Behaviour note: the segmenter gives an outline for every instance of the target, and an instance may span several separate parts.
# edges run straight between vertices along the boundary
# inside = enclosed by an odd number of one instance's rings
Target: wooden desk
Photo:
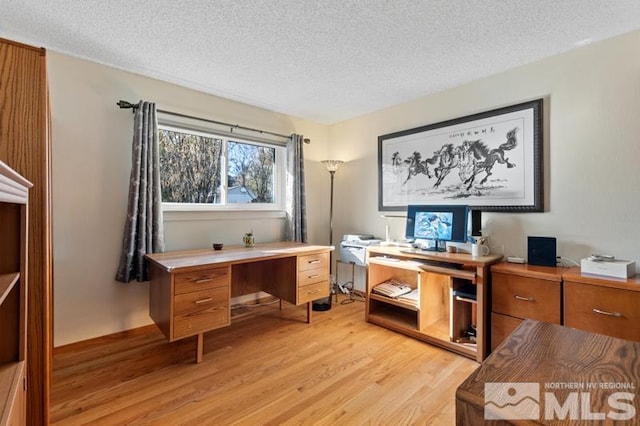
[[[368,251],[368,266],[367,300],[365,314],[367,321],[442,347],[481,362],[488,355],[489,349],[488,329],[490,265],[501,260],[502,255],[472,256],[468,254],[440,252],[431,252],[397,247],[369,246]],[[390,279],[397,280],[419,290],[419,301],[415,304],[409,304],[372,293],[373,287]],[[461,289],[467,285],[474,285],[476,290],[476,301],[453,296],[452,291]],[[476,344],[465,340],[462,336],[472,323],[476,326]],[[440,266],[432,262],[440,262]]]
[[[171,342],[192,336],[197,336],[197,362],[201,362],[203,354],[203,333],[230,325],[230,298],[262,291],[296,305],[307,304],[307,322],[311,322],[313,301],[330,295],[329,278],[330,270],[329,253],[334,247],[285,242],[286,243],[261,244],[251,248],[231,247],[219,251],[201,250],[161,253],[147,255],[151,269],[150,298],[150,316]]]
[[[585,418],[591,415],[596,418],[602,413],[611,414],[612,408],[608,400],[614,392],[630,392],[633,400],[620,401],[635,407],[635,415],[626,424],[637,424],[640,419],[640,369],[637,364],[640,357],[640,343],[628,341],[548,323],[527,319],[491,354],[473,374],[458,387],[456,394],[456,425],[485,424],[485,409],[503,418],[505,412],[521,419],[499,420],[490,424],[605,424],[605,419],[597,422]],[[509,406],[524,400],[523,388],[514,388],[514,400],[497,401],[504,408],[497,411],[494,404],[485,404],[485,385],[494,383],[519,384],[532,384],[538,386],[539,392],[531,396],[538,401],[525,410],[531,417],[535,417],[535,406],[539,410],[537,419],[522,420],[523,406]],[[555,410],[550,417],[546,412],[555,403],[553,399],[568,410],[562,418]],[[505,397],[512,386],[507,386],[501,392]],[[488,402],[498,399],[486,394]],[[550,407],[546,407],[545,403],[550,396]],[[613,424],[612,418],[606,418],[606,422]],[[575,415],[576,419],[570,420],[570,413]],[[571,398],[575,398],[575,404],[571,403]],[[492,390],[488,386],[487,394]]]

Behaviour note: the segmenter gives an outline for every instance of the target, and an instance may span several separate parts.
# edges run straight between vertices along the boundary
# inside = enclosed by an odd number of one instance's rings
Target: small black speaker
[[[528,236],[528,262],[530,265],[551,266],[557,266],[557,261],[556,238],[552,237],[536,237]]]
[[[479,210],[471,210],[471,236],[477,237],[482,236],[481,229],[481,211]]]

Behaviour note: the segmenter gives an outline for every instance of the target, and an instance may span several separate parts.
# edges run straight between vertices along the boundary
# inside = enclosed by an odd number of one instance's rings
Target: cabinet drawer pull
[[[315,274],[313,275],[309,275],[308,278],[311,279],[316,278],[320,276],[319,274]]]
[[[200,279],[195,281],[196,284],[200,284],[205,283],[212,281],[213,281],[213,278],[207,278],[205,279]]]
[[[321,292],[319,291],[321,290],[317,289],[313,291],[308,291],[307,294],[309,295],[317,293]]]
[[[617,317],[622,317],[623,315],[623,314],[616,312],[609,312],[598,309],[597,308],[593,308],[592,311],[595,313],[608,316]]]
[[[519,300],[525,301],[532,302],[535,300],[533,297],[525,297],[517,295],[514,296],[514,297]]]
[[[308,261],[309,264],[315,264],[320,263],[320,259],[316,259]]]
[[[194,302],[197,305],[209,302],[213,300],[213,298],[204,298],[206,299],[201,299]]]

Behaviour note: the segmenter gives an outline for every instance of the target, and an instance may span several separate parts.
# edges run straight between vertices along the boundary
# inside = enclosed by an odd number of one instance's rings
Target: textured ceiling
[[[164,80],[209,93],[322,123],[330,124],[414,99],[574,48],[587,40],[596,41],[640,28],[640,0],[438,0],[432,1],[384,0],[222,0],[218,1],[134,0],[0,0],[0,36]]]

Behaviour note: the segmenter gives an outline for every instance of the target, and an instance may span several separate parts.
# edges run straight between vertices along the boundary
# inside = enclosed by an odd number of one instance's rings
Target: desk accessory
[[[556,237],[540,237],[528,236],[528,262],[530,265],[549,266],[557,266]]]
[[[255,242],[255,238],[252,232],[250,232],[243,235],[243,242],[247,248],[252,247],[254,246]]]
[[[612,255],[605,258],[601,256],[599,257],[591,256],[588,258],[581,259],[580,268],[581,266],[581,273],[593,274],[625,279],[635,275],[635,261],[630,261],[618,259],[614,259]]]

